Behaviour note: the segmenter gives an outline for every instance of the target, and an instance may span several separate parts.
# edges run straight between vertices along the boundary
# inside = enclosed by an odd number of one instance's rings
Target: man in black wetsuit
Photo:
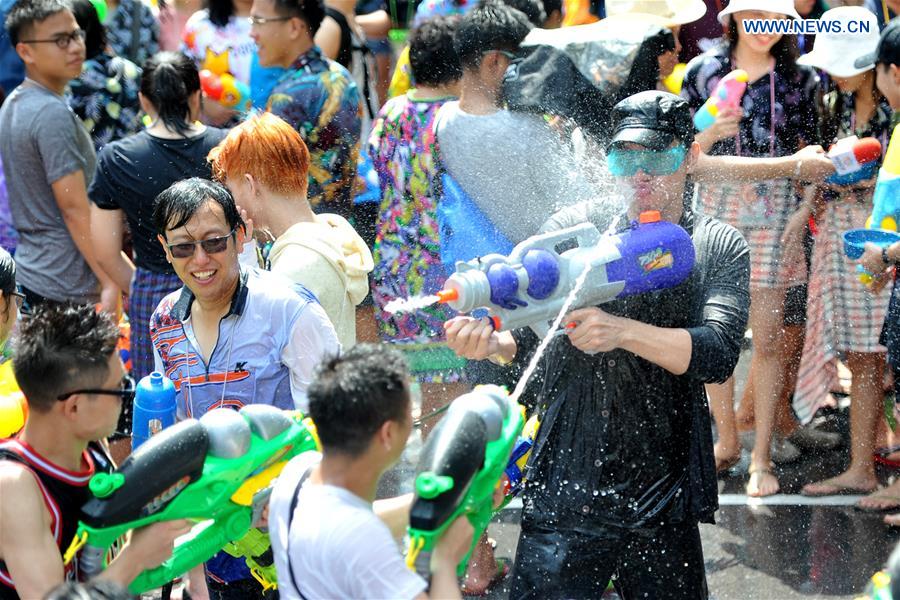
[[[612,577],[623,598],[699,599],[708,597],[698,522],[711,522],[718,503],[710,421],[703,383],[725,381],[736,365],[749,310],[749,252],[745,240],[735,229],[721,222],[691,213],[689,176],[699,155],[689,108],[683,100],[666,92],[648,91],[624,99],[612,110],[613,137],[608,149],[608,166],[622,189],[630,193],[625,214],[601,200],[576,205],[553,216],[543,230],[558,230],[589,221],[605,232],[613,223],[622,230],[643,211],[658,210],[663,220],[680,224],[692,237],[697,261],[689,278],[677,287],[572,311],[563,322],[578,323],[565,337],[554,339],[542,359],[534,406],[542,419],[528,468],[522,525],[511,598],[597,598]],[[527,329],[496,333],[486,321],[459,317],[447,323],[448,344],[462,356],[509,364],[528,360],[539,340]]]
[[[0,600],[41,598],[65,579],[78,579],[78,558],[64,566],[62,556],[76,533],[81,507],[89,498],[88,482],[95,473],[112,471],[113,465],[104,447],[98,442],[115,431],[123,401],[133,400],[134,382],[128,381],[116,348],[118,329],[108,315],[96,312],[92,306],[40,306],[32,316],[23,320],[16,338],[13,362],[14,373],[29,406],[29,415],[23,430],[14,438],[0,442]],[[186,520],[154,524],[136,532],[100,577],[126,586],[143,571],[158,566],[171,555],[174,539],[191,529]]]

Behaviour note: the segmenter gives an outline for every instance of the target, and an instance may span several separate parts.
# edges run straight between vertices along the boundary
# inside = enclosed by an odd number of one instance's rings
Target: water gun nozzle
[[[459,295],[458,290],[451,288],[447,289],[441,290],[436,294],[439,299],[439,302],[445,304],[459,299]]]

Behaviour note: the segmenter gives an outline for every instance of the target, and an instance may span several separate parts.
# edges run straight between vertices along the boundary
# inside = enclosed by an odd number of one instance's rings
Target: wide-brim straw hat
[[[657,18],[668,26],[687,24],[698,20],[704,16],[707,10],[706,3],[702,0],[606,0],[605,7],[607,17],[617,18],[629,15],[649,15]]]

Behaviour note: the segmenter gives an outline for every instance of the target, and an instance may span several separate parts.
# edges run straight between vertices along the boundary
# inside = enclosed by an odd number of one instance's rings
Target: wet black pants
[[[590,532],[545,526],[525,518],[519,540],[510,598],[600,598],[611,579],[623,600],[643,599],[690,600],[705,600],[708,596],[700,534],[697,523],[684,523],[644,529],[600,528]]]

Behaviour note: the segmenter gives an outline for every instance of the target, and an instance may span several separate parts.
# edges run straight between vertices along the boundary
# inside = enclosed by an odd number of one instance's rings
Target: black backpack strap
[[[295,488],[289,509],[288,520],[288,527],[286,549],[288,568],[288,573],[292,584],[301,600],[309,600],[301,591],[298,584],[291,561],[290,546],[290,532],[294,514],[298,501],[299,493],[302,487],[310,475],[312,470],[315,465],[310,465],[301,477]]]
[[[129,59],[136,64],[140,65],[141,61],[138,60],[138,53],[140,49],[140,35],[141,23],[143,12],[142,0],[133,0],[132,17],[130,53]]]

